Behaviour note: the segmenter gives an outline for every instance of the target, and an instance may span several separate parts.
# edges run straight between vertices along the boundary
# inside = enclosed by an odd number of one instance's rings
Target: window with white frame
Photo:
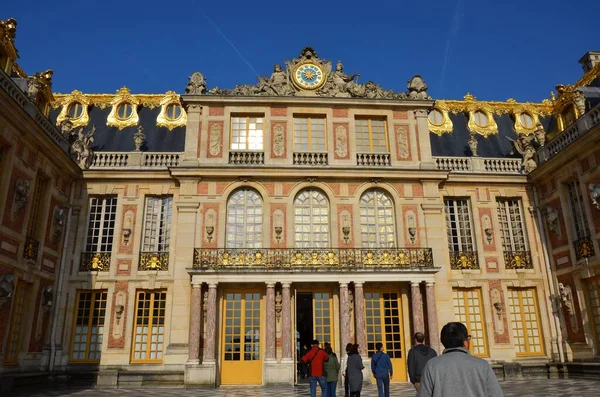
[[[446,226],[448,245],[450,252],[475,252],[469,201],[468,199],[450,198],[444,199],[445,208]]]
[[[327,199],[324,194],[317,190],[309,189],[301,192],[297,195],[294,201],[295,226],[295,244],[296,248],[329,248],[329,204]]]
[[[576,239],[578,240],[589,236],[589,231],[583,198],[581,192],[579,181],[575,180],[576,181],[569,182],[567,186],[569,204],[572,216],[572,222],[574,229]]]
[[[251,189],[241,189],[232,194],[229,199],[227,205],[226,248],[262,248],[263,219],[263,204],[261,196],[255,191]]]
[[[497,209],[498,213],[503,252],[528,251],[527,241],[526,240],[524,223],[521,206],[520,199],[497,199]]]
[[[391,248],[396,246],[394,211],[393,203],[389,196],[384,192],[380,190],[371,190],[366,192],[361,196],[360,203],[361,239],[363,248]]]
[[[90,208],[85,252],[111,252],[112,248],[117,206],[117,197],[111,196],[102,196],[100,197],[92,197],[90,201]]]
[[[245,116],[239,117],[231,117],[231,149],[234,150],[263,151],[263,117]]]
[[[170,245],[170,237],[172,214],[172,208],[173,196],[162,196],[160,197],[146,197],[144,225],[142,240],[142,252],[168,252]]]

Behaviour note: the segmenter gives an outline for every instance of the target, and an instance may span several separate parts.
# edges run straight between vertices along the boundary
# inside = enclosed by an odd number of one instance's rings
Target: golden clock
[[[311,62],[307,62],[299,65],[295,70],[293,76],[296,83],[299,87],[304,89],[311,90],[317,89],[323,85],[325,81],[325,75],[324,71],[321,66]]]

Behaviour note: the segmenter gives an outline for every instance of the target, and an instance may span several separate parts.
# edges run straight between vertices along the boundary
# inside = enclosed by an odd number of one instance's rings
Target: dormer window
[[[83,114],[83,106],[81,103],[77,102],[72,102],[68,107],[68,111],[67,111],[70,118],[71,119],[79,119]]]
[[[525,112],[519,114],[519,121],[522,127],[529,130],[534,128],[534,123],[533,118],[529,113]]]
[[[181,117],[182,111],[181,107],[177,104],[171,104],[167,106],[166,111],[166,118],[171,121],[173,121],[177,120]]]
[[[476,124],[480,127],[487,127],[489,123],[488,117],[487,114],[482,111],[479,110],[474,112],[474,120]]]
[[[116,112],[116,117],[120,120],[125,120],[129,119],[132,115],[133,111],[133,106],[129,103],[125,102],[118,105]]]
[[[437,109],[433,109],[429,114],[429,122],[434,125],[439,126],[443,124],[444,122],[444,116],[441,111]]]

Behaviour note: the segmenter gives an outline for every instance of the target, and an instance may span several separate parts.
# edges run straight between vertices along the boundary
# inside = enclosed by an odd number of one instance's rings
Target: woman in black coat
[[[363,375],[362,371],[364,367],[361,356],[359,354],[359,344],[354,344],[350,350],[347,362],[347,366],[346,370],[348,382],[350,397],[360,397],[361,392],[362,388],[363,379]]]

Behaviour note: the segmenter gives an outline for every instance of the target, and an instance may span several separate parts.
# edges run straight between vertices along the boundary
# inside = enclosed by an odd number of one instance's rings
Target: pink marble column
[[[283,360],[289,361],[293,360],[292,350],[291,313],[291,304],[290,283],[282,283],[282,313],[281,317],[282,325],[281,329],[282,335],[282,346]]]
[[[348,283],[340,283],[340,335],[341,333],[340,358],[345,349],[346,344],[350,342],[350,311],[349,302]]]
[[[204,356],[203,363],[215,363],[216,339],[217,323],[216,325],[217,303],[217,283],[209,283],[206,320],[206,344],[204,350]]]
[[[358,343],[362,352],[362,356],[366,358],[367,346],[366,323],[364,307],[364,301],[363,284],[359,282],[354,282],[355,299],[355,303],[356,339],[356,343]]]
[[[419,282],[411,282],[411,295],[412,311],[413,329],[413,333],[420,332],[424,332],[424,323],[423,304],[421,291]]]
[[[426,301],[428,317],[428,326],[430,346],[439,352],[440,347],[439,342],[439,332],[438,327],[436,306],[435,297],[434,282],[426,282]]]
[[[201,303],[201,284],[196,283],[192,285],[190,308],[191,311],[190,316],[188,350],[188,363],[193,364],[199,364],[199,350],[200,342],[201,320],[201,314],[202,310]]]
[[[275,283],[267,283],[266,290],[266,342],[265,361],[276,361],[275,345],[276,347],[276,335],[275,300],[275,289],[274,291]]]

